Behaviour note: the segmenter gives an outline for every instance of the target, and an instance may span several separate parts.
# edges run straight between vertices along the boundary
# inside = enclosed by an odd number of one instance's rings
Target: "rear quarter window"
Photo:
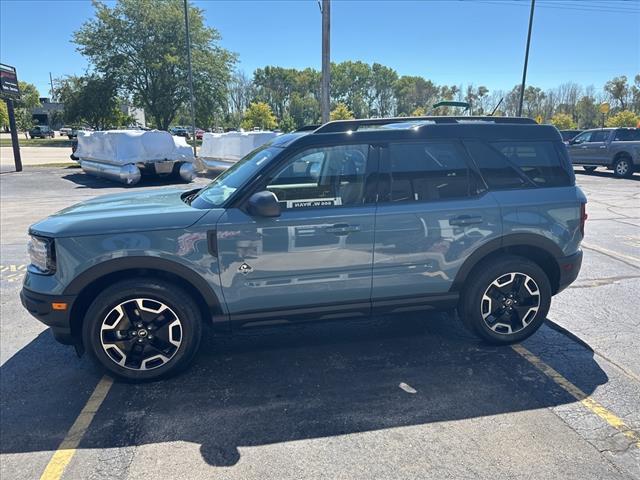
[[[492,142],[491,145],[507,159],[516,166],[536,185],[542,187],[548,187],[567,186],[571,185],[571,177],[555,145],[551,142],[544,141],[526,142],[513,141],[511,142]]]
[[[572,185],[572,177],[569,171],[571,167],[566,163],[554,143],[549,141],[514,141],[486,142],[478,140],[469,140],[464,142],[472,157],[478,166],[489,188],[493,190],[518,189],[522,188],[567,186]]]

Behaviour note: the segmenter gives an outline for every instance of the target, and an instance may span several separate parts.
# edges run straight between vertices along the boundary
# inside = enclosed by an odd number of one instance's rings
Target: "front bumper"
[[[558,258],[558,263],[560,271],[557,294],[576,280],[581,269],[583,254],[582,250],[580,250],[574,254],[564,257]]]
[[[72,345],[76,343],[71,330],[71,309],[76,296],[53,295],[43,294],[35,292],[23,287],[20,294],[22,304],[32,316],[51,328],[53,334],[56,340],[63,344]],[[54,310],[52,304],[54,303],[64,303],[68,306],[63,310]]]

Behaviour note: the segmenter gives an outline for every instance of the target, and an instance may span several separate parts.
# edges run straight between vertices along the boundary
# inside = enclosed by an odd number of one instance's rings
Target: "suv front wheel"
[[[175,374],[186,367],[197,353],[201,337],[202,321],[200,310],[190,295],[176,285],[162,280],[140,278],[115,283],[99,294],[88,309],[83,324],[83,342],[88,351],[98,363],[117,376],[134,381],[151,380]]]
[[[550,307],[551,291],[549,280],[543,270],[536,264],[524,258],[510,255],[481,263],[469,277],[461,302],[460,314],[466,326],[479,337],[493,344],[508,344],[521,341],[533,334],[542,324],[546,318]]]

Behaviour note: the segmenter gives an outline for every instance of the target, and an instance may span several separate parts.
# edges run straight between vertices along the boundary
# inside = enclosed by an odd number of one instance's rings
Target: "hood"
[[[156,190],[100,196],[94,199],[71,206],[33,225],[30,230],[34,234],[52,237],[60,237],[98,235],[137,231],[164,230],[186,228],[192,225],[208,212],[207,210],[192,208],[183,201],[181,197],[186,191],[182,189],[162,189]]]

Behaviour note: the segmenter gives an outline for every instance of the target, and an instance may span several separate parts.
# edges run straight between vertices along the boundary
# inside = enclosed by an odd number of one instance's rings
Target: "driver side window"
[[[592,132],[584,132],[575,137],[572,143],[577,144],[588,142],[589,142],[592,134]]]
[[[343,145],[309,149],[297,154],[286,162],[267,183],[266,189],[274,193],[280,202],[281,208],[287,210],[305,208],[332,207],[363,205],[365,197],[364,193],[370,145]]]

